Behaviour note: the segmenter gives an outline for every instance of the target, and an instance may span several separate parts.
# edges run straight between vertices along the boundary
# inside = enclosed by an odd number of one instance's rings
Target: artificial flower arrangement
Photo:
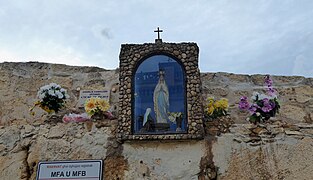
[[[67,93],[66,89],[64,89],[59,85],[55,83],[51,83],[48,85],[42,86],[39,90],[37,94],[37,96],[40,100],[36,102],[34,106],[30,109],[32,115],[36,114],[33,111],[34,107],[38,106],[42,108],[45,111],[50,114],[55,112],[56,113],[62,108],[65,106],[65,103],[68,98],[69,100],[69,96]]]
[[[229,105],[228,103],[228,99],[224,98],[222,98],[219,100],[215,100],[214,97],[209,97],[207,100],[207,105],[205,111],[205,118],[208,119],[215,119],[222,116],[226,116],[227,114],[228,109]]]
[[[87,101],[86,99],[85,105],[84,107],[87,114],[91,117],[97,119],[101,119],[102,117],[110,119],[113,119],[113,117],[112,113],[108,111],[110,107],[109,103],[105,100],[104,99],[91,97]]]
[[[276,90],[272,87],[273,82],[270,76],[266,75],[264,79],[265,87],[266,85],[266,90],[267,94],[261,94],[257,92],[254,92],[252,98],[251,96],[252,102],[253,103],[248,103],[248,98],[245,96],[241,97],[239,104],[239,109],[249,111],[251,115],[246,119],[250,122],[255,124],[257,123],[264,122],[270,119],[270,117],[275,117],[276,114],[279,113],[280,105],[278,101]]]

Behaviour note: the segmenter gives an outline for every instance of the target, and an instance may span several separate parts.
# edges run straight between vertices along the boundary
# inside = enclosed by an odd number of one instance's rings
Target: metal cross
[[[163,32],[163,30],[160,30],[158,26],[157,30],[153,31],[158,33],[158,39],[160,39],[160,32]]]

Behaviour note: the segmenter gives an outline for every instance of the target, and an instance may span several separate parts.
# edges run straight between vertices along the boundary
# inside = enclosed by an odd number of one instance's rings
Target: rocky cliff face
[[[31,116],[28,110],[36,100],[37,91],[41,86],[54,82],[67,89],[71,98],[67,105],[68,109],[77,109],[79,90],[92,90],[105,88],[110,90],[110,101],[113,111],[117,112],[118,104],[118,70],[109,71],[95,67],[82,67],[32,62],[30,63],[0,63],[0,118],[1,122],[0,131],[0,179],[35,179],[38,162],[50,160],[103,159],[105,179],[211,179],[217,178],[222,179],[312,179],[313,166],[311,164],[313,155],[311,149],[313,145],[313,82],[313,78],[278,76],[273,76],[274,86],[278,91],[282,108],[274,123],[261,126],[252,126],[245,121],[247,114],[238,110],[239,97],[243,95],[251,96],[253,91],[263,92],[263,75],[239,75],[224,73],[201,73],[203,97],[213,96],[217,98],[224,97],[229,99],[230,106],[229,117],[213,122],[206,122],[206,135],[203,140],[177,141],[145,141],[119,142],[115,137],[117,120],[110,120],[80,123],[59,123],[45,122],[46,118],[42,110],[36,109],[36,116]]]

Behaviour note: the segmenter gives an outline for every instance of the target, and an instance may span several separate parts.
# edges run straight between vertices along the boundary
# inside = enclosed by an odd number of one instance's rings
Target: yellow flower
[[[220,108],[224,109],[225,111],[228,107],[228,99],[224,98],[221,98],[219,101]]]
[[[213,114],[215,108],[213,107],[215,106],[209,106],[207,110],[208,110],[208,114],[211,115]]]
[[[208,107],[209,106],[213,105],[214,101],[214,97],[208,97],[207,99],[208,103]]]
[[[96,109],[96,99],[95,98],[92,98],[88,99],[85,103],[85,110],[88,114],[89,113],[93,110]]]
[[[99,109],[103,111],[103,112],[108,111],[110,107],[108,102],[107,101],[103,99],[99,99],[98,101],[98,105]]]
[[[108,111],[110,107],[108,102],[106,100],[99,98],[95,98],[93,97],[89,99],[85,102],[85,111],[90,115],[92,115],[97,112],[104,112]]]
[[[220,101],[216,101],[214,104],[214,108],[220,108],[221,106]]]

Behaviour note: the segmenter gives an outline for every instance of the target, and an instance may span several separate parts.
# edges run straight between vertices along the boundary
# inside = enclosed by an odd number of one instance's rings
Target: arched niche
[[[185,70],[180,61],[173,58],[167,55],[164,55],[154,55],[147,58],[138,63],[133,74],[132,85],[133,85],[132,92],[132,128],[133,134],[162,134],[185,133],[187,132],[187,113],[186,80],[186,75]]]
[[[172,140],[195,139],[199,139],[203,138],[204,129],[203,128],[203,114],[200,73],[198,66],[198,61],[199,49],[196,43],[164,43],[127,44],[122,45],[119,57],[120,61],[119,76],[119,97],[117,138],[120,140]],[[155,107],[154,92],[160,78],[162,72],[166,83],[168,87],[169,95],[168,99],[169,103],[168,112],[183,112],[181,129],[177,129],[177,123],[176,125],[165,118],[170,125],[156,125],[157,119]],[[156,124],[151,126],[151,129],[142,129],[144,126],[145,114],[151,116],[150,120]],[[180,73],[179,80],[175,79],[175,73]],[[170,67],[174,70],[169,70],[171,63],[167,62],[172,62],[176,68]],[[146,113],[148,108],[151,109],[150,113]],[[146,122],[150,119],[146,116]],[[165,69],[163,73],[161,68]],[[177,101],[173,100],[178,97]]]

